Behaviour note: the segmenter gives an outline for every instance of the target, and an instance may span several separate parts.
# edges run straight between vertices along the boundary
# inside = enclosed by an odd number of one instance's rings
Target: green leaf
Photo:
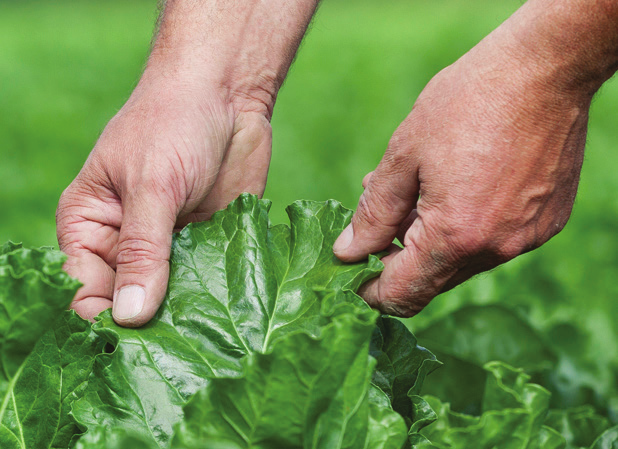
[[[369,421],[369,390],[373,364],[368,358],[369,340],[373,330],[375,317],[360,319],[350,313],[336,317],[317,339],[303,333],[291,335],[278,341],[270,354],[254,353],[246,359],[246,374],[240,379],[214,379],[205,390],[200,391],[185,408],[186,418],[179,427],[172,444],[173,448],[194,448],[197,443],[211,440],[226,440],[240,448],[270,449],[279,447],[292,448],[400,448],[407,436],[403,419],[393,412],[383,413],[390,408],[387,400],[378,411],[384,415],[374,413]],[[379,428],[368,432],[369,423]]]
[[[618,381],[618,371],[616,362],[612,373],[612,363],[606,359],[598,356],[598,347],[591,339],[590,331],[576,323],[559,323],[547,331],[547,340],[553,351],[557,354],[558,358],[555,368],[536,379],[552,392],[552,408],[566,408],[589,404],[611,417],[611,402],[618,400]]]
[[[244,194],[207,222],[190,225],[174,238],[170,263],[170,281],[166,300],[155,318],[141,329],[127,329],[115,325],[108,311],[94,327],[95,331],[115,348],[114,353],[97,356],[89,392],[74,407],[74,417],[87,428],[121,426],[157,443],[161,447],[167,447],[173,431],[173,425],[183,417],[182,407],[192,394],[208,385],[209,379],[239,377],[244,373],[240,360],[250,354],[269,352],[276,341],[300,330],[315,338],[319,334],[323,321],[321,288],[334,291],[355,290],[365,281],[379,273],[383,265],[375,257],[358,264],[343,264],[332,254],[332,244],[351,218],[351,212],[334,201],[318,203],[304,201],[295,203],[288,208],[291,226],[271,226],[268,217],[269,203]]]
[[[602,434],[594,443],[590,449],[618,449],[618,425],[609,429]]]
[[[597,414],[593,408],[589,406],[584,406],[576,408],[563,410],[551,410],[545,421],[545,425],[549,426],[557,431],[567,439],[567,449],[573,449],[583,447],[589,448],[598,436],[609,427],[609,423],[607,419]]]
[[[0,353],[0,391],[4,391],[3,382],[9,382],[18,372],[24,360],[41,337],[53,324],[56,317],[67,308],[80,285],[78,281],[67,275],[61,268],[66,258],[61,252],[49,250],[24,249],[12,244],[5,248],[6,252],[0,256],[0,336],[1,340]]]
[[[129,430],[118,427],[119,428],[108,429],[101,427],[89,431],[87,441],[83,438],[79,440],[75,446],[75,449],[153,449],[157,447],[156,443],[144,439],[138,434],[132,434]],[[200,449],[198,446],[194,449]]]
[[[437,420],[437,415],[426,400],[420,396],[412,394],[409,394],[412,405],[412,412],[410,416],[412,424],[409,430],[410,435],[414,435],[430,424],[431,424]]]
[[[43,249],[39,250],[24,249],[19,245],[9,243],[4,245],[0,251],[0,401],[0,448],[7,449],[67,448],[78,429],[69,415],[71,404],[82,392],[96,352],[100,350],[98,339],[91,330],[89,323],[76,316],[74,312],[65,312],[80,284],[61,270],[65,257],[57,251]]]
[[[418,405],[412,397],[419,394],[425,380],[426,376],[442,365],[431,352],[417,344],[417,340],[399,319],[384,316],[378,320],[376,329],[372,337],[371,354],[377,361],[377,365],[372,382],[388,395],[395,411],[405,417],[410,426],[414,420],[413,416]]]
[[[400,435],[402,424],[405,432],[405,425],[399,414],[393,412],[388,397],[378,388],[373,385],[369,392],[369,408],[370,406],[369,420],[370,420],[366,442],[364,449],[401,449],[402,445]]]
[[[91,371],[95,354],[102,352],[101,340],[92,332],[90,324],[76,315],[74,311],[64,311],[55,324],[39,341],[25,362],[22,373],[15,386],[14,402],[8,406],[7,413],[19,418],[19,422],[12,420],[4,422],[5,428],[15,434],[19,432],[17,426],[21,427],[26,448],[67,448],[75,435],[81,433],[70,414],[72,404],[82,394]]]
[[[401,416],[392,410],[388,397],[370,382],[376,360],[369,357],[369,342],[375,327],[376,315],[353,292],[338,292],[325,294],[322,303],[322,326],[316,337],[304,331],[294,332],[277,340],[268,354],[252,353],[242,360],[242,377],[212,379],[206,388],[197,392],[184,408],[184,417],[175,428],[175,435],[169,447],[173,449],[219,448],[223,449],[262,448],[299,448],[400,449],[407,436],[406,426]],[[107,432],[100,427],[81,439],[76,449],[117,448],[157,448],[157,443],[152,439],[144,439],[128,429],[114,428]]]
[[[521,370],[517,370],[499,362],[491,362],[485,367],[489,374],[485,390],[481,416],[471,416],[451,411],[450,406],[431,396],[425,398],[438,416],[438,420],[423,429],[422,434],[437,448],[461,449],[473,447],[479,449],[557,449],[565,447],[565,440],[554,430],[542,424],[547,414],[550,395],[548,391],[538,385],[529,383],[529,377]],[[419,443],[419,447],[424,447],[423,443]]]
[[[429,378],[424,387],[424,392],[450,402],[454,410],[477,415],[480,411],[486,379],[486,372],[483,368],[485,364],[491,361],[501,361],[512,366],[518,366],[531,373],[544,372],[556,364],[556,356],[539,333],[515,313],[505,307],[492,305],[493,306],[471,306],[463,308],[437,321],[417,334],[417,338],[444,363],[444,366]]]
[[[12,252],[21,248],[23,247],[21,246],[23,245],[14,243],[11,241],[9,241],[0,246],[0,256]]]

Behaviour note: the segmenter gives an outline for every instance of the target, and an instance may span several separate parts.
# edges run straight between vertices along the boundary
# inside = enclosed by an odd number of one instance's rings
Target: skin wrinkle
[[[116,254],[113,248],[116,244],[118,239],[118,230],[114,230],[102,225],[97,229],[84,238],[80,239],[74,238],[72,241],[74,242],[73,251],[80,251],[93,253],[111,265],[115,265]],[[102,231],[107,236],[99,238],[92,238],[93,234],[98,233],[98,231]],[[114,258],[110,257],[110,253],[114,254]]]

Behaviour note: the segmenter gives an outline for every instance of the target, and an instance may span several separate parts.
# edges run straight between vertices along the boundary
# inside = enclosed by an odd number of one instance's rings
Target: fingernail
[[[333,247],[333,252],[338,253],[345,251],[350,245],[353,239],[353,229],[352,224],[349,224],[343,231],[336,241]]]
[[[133,318],[140,314],[143,308],[146,294],[144,288],[136,285],[132,285],[121,288],[117,293],[113,303],[113,315],[115,319],[126,320]]]

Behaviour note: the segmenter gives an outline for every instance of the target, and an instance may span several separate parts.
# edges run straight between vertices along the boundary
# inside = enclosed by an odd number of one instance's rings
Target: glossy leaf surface
[[[278,341],[270,354],[254,353],[245,360],[245,375],[239,379],[214,379],[207,388],[199,392],[185,408],[186,418],[177,430],[172,447],[193,448],[200,442],[212,440],[228,442],[236,447],[263,449],[280,447],[291,448],[400,448],[406,438],[406,429],[402,418],[391,410],[387,399],[373,401],[374,408],[370,407],[370,381],[374,363],[368,356],[369,341],[374,328],[375,315],[365,308],[355,314],[345,313],[335,316],[316,339],[305,333],[296,333]]]
[[[269,352],[275,342],[289,334],[301,331],[315,338],[323,325],[322,298],[324,289],[335,292],[356,289],[366,280],[378,274],[382,266],[376,257],[359,264],[343,264],[332,254],[332,245],[352,214],[334,201],[324,203],[298,202],[288,208],[291,226],[271,226],[268,217],[269,203],[245,194],[207,222],[190,225],[175,237],[172,250],[170,280],[167,298],[154,320],[142,329],[126,329],[115,325],[108,312],[94,328],[98,334],[115,347],[115,352],[97,357],[91,382],[92,390],[73,407],[77,420],[87,428],[121,426],[154,441],[161,447],[167,447],[175,425],[183,416],[182,407],[193,393],[207,386],[211,378],[240,377],[244,371],[240,360],[250,354]]]

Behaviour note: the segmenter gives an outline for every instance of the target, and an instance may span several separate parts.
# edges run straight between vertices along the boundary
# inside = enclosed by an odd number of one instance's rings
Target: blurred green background
[[[336,199],[353,208],[361,192],[361,177],[376,166],[394,129],[409,112],[418,94],[436,72],[453,62],[519,7],[521,0],[419,1],[324,0],[318,15],[281,92],[274,116],[274,151],[266,197],[272,199],[274,221],[285,221],[284,207],[297,199]],[[55,244],[54,212],[60,194],[76,175],[105,124],[123,104],[135,84],[146,58],[156,13],[156,0],[55,1],[0,2],[0,242],[10,239],[32,246]],[[475,279],[434,301],[426,311],[409,322],[418,331],[465,304],[501,303],[515,309],[536,328],[549,332],[561,323],[575,323],[587,336],[580,350],[606,387],[617,391],[615,371],[618,361],[618,176],[614,175],[618,166],[618,84],[609,81],[597,97],[592,110],[588,147],[578,199],[571,220],[564,231],[541,249]],[[561,339],[581,338],[567,333]]]

